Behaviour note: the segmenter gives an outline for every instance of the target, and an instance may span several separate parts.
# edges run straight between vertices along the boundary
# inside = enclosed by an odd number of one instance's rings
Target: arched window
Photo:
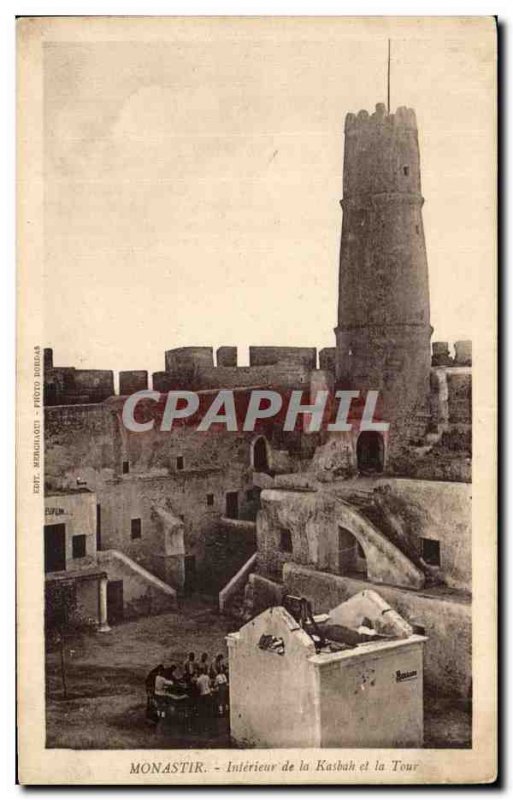
[[[258,472],[269,472],[269,467],[267,449],[267,444],[265,438],[261,436],[254,441],[252,447],[252,467]]]
[[[365,431],[360,434],[357,444],[357,458],[358,470],[362,472],[369,472],[378,473],[383,472],[384,466],[384,444],[383,437],[379,432],[373,431]]]

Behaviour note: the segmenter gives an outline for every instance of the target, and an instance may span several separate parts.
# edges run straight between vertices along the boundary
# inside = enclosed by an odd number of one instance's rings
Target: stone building
[[[48,629],[70,623],[78,626],[97,627],[101,632],[109,630],[109,624],[143,613],[173,609],[176,605],[176,591],[141,568],[121,553],[113,549],[98,551],[97,511],[98,507],[95,493],[84,487],[76,488],[48,490],[45,497],[44,552],[45,586],[45,616]]]
[[[421,747],[423,740],[423,647],[425,638],[415,633],[375,592],[362,592],[329,611],[316,625],[317,637],[312,636],[283,606],[270,607],[227,638],[229,654],[231,735],[240,747]],[[262,687],[265,687],[265,703],[262,702]]]
[[[98,553],[113,552],[180,592],[200,586],[215,593],[229,584],[222,601],[227,609],[245,596],[246,613],[276,604],[284,587],[313,599],[319,607],[332,606],[364,588],[377,588],[386,600],[427,632],[426,682],[467,698],[471,688],[471,464],[472,426],[471,343],[459,340],[452,357],[448,343],[434,342],[431,358],[428,274],[423,225],[418,134],[414,111],[401,108],[391,115],[379,104],[372,115],[362,111],[346,117],[338,317],[335,347],[250,347],[249,366],[239,366],[236,347],[181,347],[165,351],[164,369],[149,377],[143,369],[120,373],[120,396],[114,395],[113,372],[56,367],[50,350],[45,351],[45,477],[47,494],[87,487],[96,496],[95,539]],[[221,429],[203,435],[186,425],[137,433],[127,430],[121,421],[125,395],[149,387],[161,393],[178,388],[196,391],[206,403],[218,389],[232,389],[242,405],[252,389],[275,389],[284,397],[300,389],[304,402],[314,402],[319,390],[328,390],[330,414],[336,414],[336,390],[380,391],[379,417],[390,424],[389,431],[359,431],[362,407],[355,401],[348,432],[309,431],[305,424],[286,434],[280,420],[264,421],[254,433]]]

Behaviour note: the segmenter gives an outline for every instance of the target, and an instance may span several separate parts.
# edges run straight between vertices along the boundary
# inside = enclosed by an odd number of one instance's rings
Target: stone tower
[[[423,225],[419,151],[416,118],[413,110],[402,107],[390,115],[382,103],[371,116],[365,111],[346,115],[343,187],[343,218],[340,257],[338,326],[335,330],[337,347],[337,376],[339,385],[364,391],[379,390],[383,403],[383,418],[391,423],[389,444],[395,449],[408,438],[420,435],[425,424],[429,390],[431,334],[427,261]]]

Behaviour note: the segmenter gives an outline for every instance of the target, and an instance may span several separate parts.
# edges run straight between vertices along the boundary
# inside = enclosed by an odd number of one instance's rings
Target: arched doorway
[[[253,442],[252,459],[253,468],[258,472],[269,472],[269,467],[267,451],[267,444],[264,437],[259,437]]]
[[[384,443],[382,435],[375,431],[365,431],[360,434],[357,443],[357,460],[358,470],[362,472],[370,472],[379,473],[383,472],[384,466]]]
[[[338,574],[343,575],[349,575],[352,573],[357,573],[367,577],[367,563],[365,553],[355,536],[346,527],[338,526]]]

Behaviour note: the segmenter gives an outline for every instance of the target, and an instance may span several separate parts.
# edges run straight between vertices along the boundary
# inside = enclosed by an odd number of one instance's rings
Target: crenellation
[[[130,371],[120,371],[119,376],[119,394],[123,396],[132,394],[138,391],[144,390],[148,388],[148,372],[144,370],[132,370]]]
[[[454,343],[454,356],[451,356],[449,342],[443,341],[432,342],[432,359],[431,361],[432,367],[468,367],[472,366],[472,342],[469,340],[459,340]]]
[[[233,346],[220,346],[216,352],[216,362],[218,367],[238,367],[238,354],[237,347]]]

